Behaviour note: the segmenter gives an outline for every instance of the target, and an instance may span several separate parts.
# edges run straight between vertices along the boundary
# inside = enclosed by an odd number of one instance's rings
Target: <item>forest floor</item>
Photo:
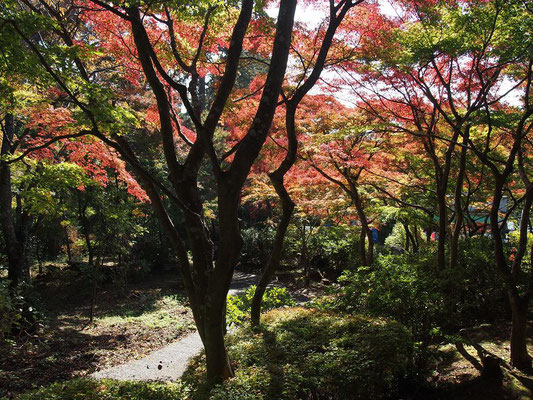
[[[462,349],[451,343],[441,344],[433,348],[434,354],[434,363],[433,374],[428,379],[428,390],[423,390],[414,397],[418,399],[484,400],[533,400],[533,372],[524,373],[510,367],[509,363],[510,345],[509,337],[511,325],[505,322],[499,322],[494,324],[483,324],[471,329],[460,332],[462,337],[466,337],[470,343],[477,344],[484,354],[498,359],[503,373],[500,377],[496,376],[488,378],[481,377],[481,360],[476,347],[465,344]],[[529,353],[533,355],[533,321],[529,321],[528,342]]]
[[[44,317],[38,331],[22,340],[10,342],[0,350],[0,396],[11,395],[54,382],[78,376],[87,376],[97,370],[117,365],[133,359],[138,359],[173,342],[195,330],[193,318],[175,272],[149,275],[122,288],[112,282],[98,289],[93,323],[88,323],[92,291],[90,280],[78,271],[73,271],[56,266],[48,266],[44,275],[35,279],[34,283],[40,295],[39,301]]]
[[[93,378],[100,379],[105,378],[117,380],[156,380],[163,381],[180,379],[187,367],[191,358],[200,353],[203,348],[202,342],[197,332],[192,332],[176,341],[140,359],[134,359],[122,364],[100,370],[92,374]],[[258,278],[256,275],[243,273],[239,272],[235,272],[233,278],[229,294],[236,295],[243,292],[249,287],[257,282]]]
[[[0,348],[0,395],[9,397],[44,385],[81,376],[98,376],[99,371],[117,371],[124,366],[135,364],[137,369],[125,368],[130,379],[167,379],[180,375],[186,360],[202,346],[195,334],[193,319],[176,272],[146,275],[122,288],[113,282],[102,286],[98,291],[94,320],[91,324],[88,319],[92,290],[90,280],[82,272],[51,266],[45,269],[46,273],[34,280],[41,297],[40,305],[45,317],[38,331],[22,340],[14,341]],[[416,388],[403,399],[512,400],[533,400],[533,374],[528,375],[504,368],[502,378],[480,379],[478,354],[473,347],[465,345],[466,353],[460,354],[454,344],[443,344],[433,347],[434,365],[424,389]],[[481,325],[463,333],[473,342],[478,343],[486,351],[508,363],[510,326],[504,322],[491,325]],[[232,292],[245,289],[255,282],[252,274],[237,274]],[[304,296],[313,297],[322,293],[319,289],[303,291]],[[533,319],[530,323],[530,354],[533,354]],[[139,377],[131,377],[142,369]]]

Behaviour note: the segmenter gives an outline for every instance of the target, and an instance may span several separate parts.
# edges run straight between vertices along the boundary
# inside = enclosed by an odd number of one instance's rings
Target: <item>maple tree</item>
[[[183,280],[206,352],[208,377],[212,383],[232,375],[224,344],[224,314],[226,297],[241,245],[237,214],[241,191],[249,172],[265,141],[277,106],[289,55],[296,1],[281,0],[275,29],[262,14],[254,14],[254,1],[244,0],[240,6],[231,3],[225,8],[200,2],[194,7],[142,4],[120,6],[97,0],[55,4],[51,1],[10,1],[3,20],[11,26],[37,59],[43,72],[56,88],[57,100],[69,103],[75,115],[74,133],[63,133],[47,143],[74,135],[88,135],[96,137],[126,161],[140,183],[177,255]],[[269,64],[257,107],[250,115],[248,126],[229,154],[218,154],[214,144],[215,132],[237,81],[237,73],[244,50],[262,55]],[[159,136],[169,180],[164,183],[146,167],[142,152],[136,149],[128,131],[150,130]],[[209,162],[212,175],[216,183],[219,238],[215,257],[214,245],[205,221],[204,208],[198,185],[198,174],[206,158]],[[301,99],[318,79],[328,51],[326,44],[315,62],[316,67],[302,87],[285,103],[291,120]],[[337,26],[355,2],[341,1],[330,8],[331,27],[325,34],[324,43],[331,42]],[[187,246],[173,223],[161,198],[161,193],[182,210],[187,233]],[[249,30],[265,33],[267,40],[248,39]],[[213,82],[213,91],[207,99],[206,80]],[[179,117],[178,107],[184,108],[186,120]],[[127,101],[133,96],[138,96],[131,104]],[[230,38],[225,35],[225,30],[231,30]],[[37,33],[43,40],[34,40]],[[186,251],[192,253],[192,263]]]
[[[472,236],[491,234],[498,272],[503,279],[512,311],[511,363],[524,370],[531,365],[526,338],[527,314],[533,291],[528,233],[533,196],[531,163],[533,116],[531,101],[532,61],[530,33],[533,23],[527,2],[491,0],[399,0],[392,2],[395,15],[385,14],[379,1],[308,1],[325,19],[315,26],[295,21],[296,0],[267,1],[125,2],[94,0],[6,0],[0,7],[0,81],[2,133],[0,168],[0,214],[11,282],[15,286],[29,278],[26,247],[31,224],[44,215],[67,218],[67,207],[75,209],[69,219],[76,220],[88,251],[89,265],[103,263],[103,253],[122,255],[137,229],[131,203],[104,193],[101,188],[116,186],[116,193],[127,191],[133,204],[148,203],[175,255],[206,355],[208,380],[212,385],[233,375],[224,340],[227,292],[242,248],[240,213],[258,211],[278,217],[275,236],[252,301],[251,322],[259,325],[263,294],[280,266],[287,233],[292,220],[308,285],[314,234],[326,232],[328,223],[357,226],[361,272],[379,268],[381,249],[374,244],[373,228],[392,227],[394,240],[401,238],[400,250],[415,256],[422,247],[432,250],[431,235],[436,232],[435,275],[453,300],[448,274],[461,268],[460,242]],[[519,214],[519,228],[512,238],[515,251],[510,253],[505,237],[509,222]],[[57,200],[68,192],[75,196],[61,205]],[[454,304],[443,304],[447,312],[455,313]],[[426,235],[426,245],[421,240],[421,229]]]
[[[531,364],[525,343],[525,321],[522,309],[529,296],[527,291],[522,298],[518,293],[515,269],[520,268],[517,264],[511,267],[507,265],[502,236],[503,226],[517,205],[517,197],[524,200],[523,215],[529,215],[528,194],[524,196],[513,182],[512,173],[518,152],[530,128],[531,107],[529,97],[531,73],[531,57],[529,45],[525,35],[531,20],[530,10],[519,1],[507,6],[497,1],[435,3],[414,1],[399,1],[397,18],[380,17],[380,24],[386,28],[362,45],[360,57],[354,61],[354,65],[365,65],[363,76],[356,76],[348,66],[344,68],[349,83],[358,89],[360,102],[367,111],[390,126],[393,131],[407,133],[419,141],[434,166],[433,176],[439,213],[438,264],[440,269],[445,267],[445,243],[449,237],[450,268],[457,267],[458,241],[465,224],[465,216],[472,204],[470,181],[475,180],[493,192],[490,209],[490,224],[499,270],[505,281],[513,312],[513,328],[511,338],[511,361],[517,368],[526,368]],[[467,167],[473,156],[491,172],[492,179],[481,179],[477,171],[469,171]],[[513,112],[508,101],[514,95],[524,99],[513,121],[503,116]],[[502,200],[505,192],[510,193],[513,202],[508,209],[503,209]],[[521,243],[525,243],[527,218],[522,220]],[[454,201],[446,203],[450,196]]]

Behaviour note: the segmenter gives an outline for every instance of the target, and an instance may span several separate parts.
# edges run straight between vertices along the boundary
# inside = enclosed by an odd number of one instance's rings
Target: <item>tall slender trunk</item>
[[[16,225],[13,215],[13,197],[11,179],[11,170],[9,164],[0,161],[0,223],[6,247],[6,251],[8,259],[8,278],[11,288],[16,288],[21,282],[30,280],[29,267],[26,259],[25,248],[25,243],[21,242],[20,231]],[[4,120],[4,125],[2,143],[0,154],[2,156],[7,156],[11,154],[11,146],[14,136],[15,122],[12,115],[7,114]]]
[[[255,290],[251,306],[251,324],[258,325],[260,321],[262,299],[267,287],[280,264],[284,240],[293,212],[295,205],[288,194],[283,185],[283,177],[280,178],[271,173],[270,178],[282,202],[282,215],[277,228],[269,260],[263,272]]]
[[[445,249],[447,229],[447,223],[448,225],[447,216],[446,193],[441,189],[437,189],[438,201],[438,213],[439,221],[438,228],[437,251],[437,265],[438,269],[442,271],[445,267],[446,263]]]
[[[68,262],[71,263],[72,261],[72,251],[70,241],[69,232],[67,227],[65,227],[64,230],[65,236],[65,240],[67,252]]]
[[[94,265],[94,249],[90,238],[91,232],[91,223],[86,215],[86,210],[87,206],[86,201],[83,205],[81,195],[82,194],[78,194],[78,212],[81,224],[83,234],[87,249],[88,255],[88,261],[89,265]]]
[[[499,210],[501,201],[503,196],[504,180],[503,176],[495,176],[495,184],[493,198],[493,202],[490,213],[490,223],[493,239],[496,263],[501,274],[504,279],[511,307],[512,318],[511,341],[510,345],[511,349],[511,364],[519,369],[525,370],[531,368],[531,358],[528,353],[526,332],[528,307],[530,294],[529,289],[524,296],[521,296],[516,282],[516,274],[508,267],[503,244],[503,240],[499,222]],[[528,216],[531,205],[531,198],[528,198],[526,202],[527,209],[524,210]]]
[[[355,183],[349,180],[351,192],[352,200],[354,204],[360,220],[362,230],[360,244],[362,265],[369,266],[373,264],[373,242],[372,231],[368,223],[364,207]],[[365,245],[365,241],[369,242]]]
[[[408,253],[410,252],[410,246],[411,242],[410,238],[410,234],[409,230],[408,225],[406,222],[402,222],[403,228],[404,226],[405,236],[405,245],[404,243],[405,252]]]
[[[325,65],[326,59],[336,31],[347,12],[353,5],[347,1],[338,14],[332,13],[336,17],[330,19],[328,26],[318,53],[316,61],[312,71],[303,84],[296,90],[291,99],[286,102],[286,109],[285,122],[288,140],[288,150],[284,159],[280,165],[270,176],[271,181],[282,203],[282,216],[276,231],[276,235],[271,254],[267,265],[263,272],[254,294],[251,310],[251,318],[252,324],[259,325],[262,298],[267,286],[276,270],[279,268],[284,239],[295,206],[283,184],[283,179],[285,175],[295,162],[298,144],[296,135],[295,118],[296,109],[301,101],[318,80]],[[332,2],[329,7],[334,7]]]
[[[304,268],[304,281],[305,287],[309,287],[310,285],[310,263],[308,249],[306,232],[306,228],[305,223],[302,228],[302,242],[301,253],[302,261]]]
[[[363,227],[361,225],[361,228],[358,246],[359,246],[359,250],[361,261],[361,265],[364,266],[368,265],[366,250],[366,233]]]
[[[100,259],[97,260],[93,265],[93,271],[92,288],[91,301],[89,315],[89,321],[92,323],[94,319],[94,312],[96,303],[98,286],[98,282],[99,264],[103,266],[104,260],[103,254],[101,254]]]
[[[528,299],[509,293],[511,300],[512,321],[511,336],[511,362],[513,366],[521,370],[526,370],[531,368],[531,358],[528,353],[527,342],[528,303],[529,303]]]
[[[406,244],[405,242],[406,248],[406,252],[409,252],[410,245],[412,245],[413,250],[414,254],[418,252],[418,244],[410,230],[407,222],[403,222],[402,224],[403,224],[406,236]],[[415,236],[416,234],[416,226],[415,228]]]
[[[463,211],[462,196],[463,185],[466,171],[466,165],[467,147],[469,136],[469,129],[468,127],[463,135],[463,145],[461,149],[459,164],[459,168],[455,190],[454,198],[455,218],[455,225],[451,235],[450,236],[450,255],[449,264],[451,269],[457,268],[458,258],[458,244],[460,235],[463,228],[464,215]]]

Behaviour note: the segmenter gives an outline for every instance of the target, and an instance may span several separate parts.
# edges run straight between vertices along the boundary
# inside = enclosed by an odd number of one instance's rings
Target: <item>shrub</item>
[[[359,245],[359,229],[352,226],[344,225],[335,225],[329,226],[325,225],[320,227],[314,226],[312,234],[308,236],[307,248],[310,259],[311,267],[315,268],[341,272],[349,266],[360,262]],[[291,224],[285,240],[284,253],[284,259],[297,259],[301,256],[302,240],[302,232]]]
[[[123,382],[107,380],[75,379],[70,381],[61,383],[56,383],[44,388],[16,397],[15,400],[109,400],[116,399],[139,400],[182,400],[188,398],[188,389],[180,382],[171,383],[171,382],[160,383],[152,382]]]
[[[339,296],[334,304],[335,308],[348,312],[357,312],[364,313],[374,316],[380,316],[392,318],[410,327],[417,338],[425,336],[442,320],[443,303],[441,294],[438,289],[439,284],[426,269],[426,260],[408,255],[384,255],[377,258],[375,267],[363,267],[355,271],[345,271],[339,279],[340,283],[344,285]]]
[[[8,281],[0,280],[0,344],[10,337],[24,335],[28,333],[33,333],[36,329],[38,323],[43,317],[36,307],[39,303],[39,298],[31,285],[27,284],[21,284],[14,293],[10,293],[7,282]]]
[[[242,327],[231,336],[228,342],[228,351],[235,368],[235,377],[213,390],[209,399],[215,400],[272,399],[280,400],[315,399],[382,399],[392,397],[398,393],[400,382],[409,369],[413,346],[410,334],[406,328],[396,322],[356,315],[349,316],[298,307],[272,310],[264,315],[260,333],[248,326]]]
[[[241,268],[255,269],[263,267],[268,259],[274,238],[275,230],[271,225],[265,224],[258,224],[251,227],[242,229],[241,233],[243,241],[243,245],[240,257],[240,264]]]
[[[252,284],[244,293],[237,295],[232,295],[228,296],[227,307],[227,321],[228,325],[239,325],[247,320],[251,311],[251,304],[255,292],[256,286]],[[294,306],[296,303],[294,299],[285,287],[273,287],[267,288],[263,297],[262,306],[262,312],[276,308],[287,306]]]
[[[494,263],[491,243],[488,238],[479,237],[460,241],[458,267],[452,270],[448,267],[441,271],[436,268],[434,248],[429,247],[419,254],[379,255],[374,266],[360,268],[355,271],[345,271],[339,280],[344,286],[331,307],[344,311],[366,313],[371,315],[392,318],[409,327],[418,338],[423,340],[440,328],[453,331],[464,326],[471,326],[476,322],[491,321],[505,313],[506,301],[502,281]]]

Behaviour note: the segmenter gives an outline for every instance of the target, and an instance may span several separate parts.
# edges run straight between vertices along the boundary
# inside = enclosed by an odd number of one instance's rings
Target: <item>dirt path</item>
[[[201,351],[202,347],[202,342],[197,332],[194,332],[167,346],[146,356],[141,359],[131,361],[124,364],[95,372],[91,376],[97,379],[106,378],[120,380],[172,380],[179,379],[185,370],[190,359]],[[255,275],[236,272],[234,276],[229,294],[234,295],[239,293],[257,282],[258,277]]]

